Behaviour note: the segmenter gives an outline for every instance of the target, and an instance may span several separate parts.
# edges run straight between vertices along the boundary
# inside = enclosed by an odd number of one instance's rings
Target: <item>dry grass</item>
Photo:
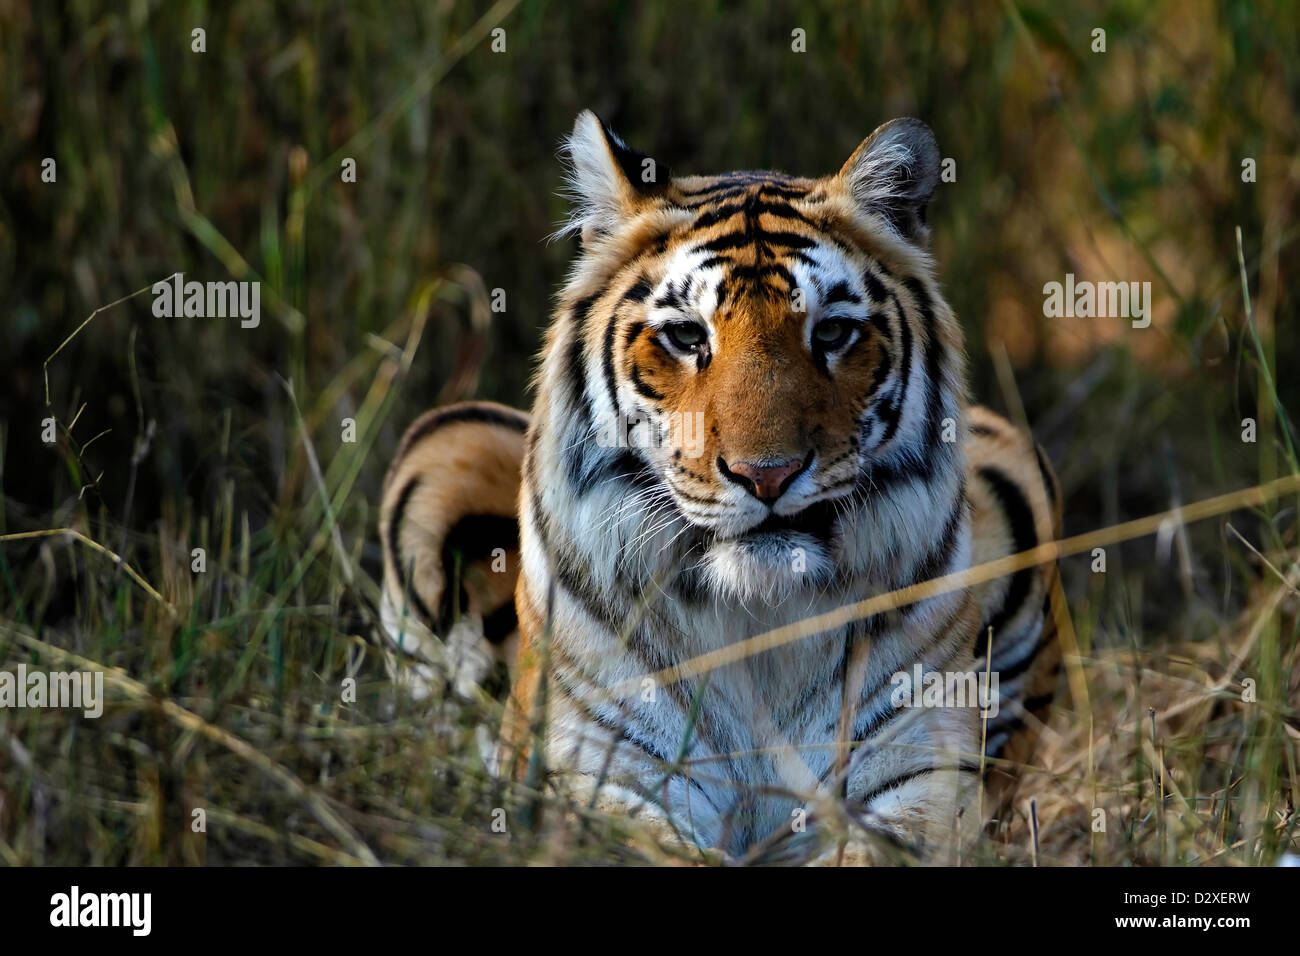
[[[1006,844],[997,855],[1003,860],[1028,863],[1032,858],[1029,801],[1036,803],[1040,835],[1039,862],[1046,865],[1271,865],[1281,853],[1300,850],[1300,824],[1293,806],[1300,782],[1296,743],[1300,740],[1300,716],[1294,706],[1280,708],[1243,701],[1246,680],[1262,682],[1261,674],[1286,675],[1281,700],[1298,700],[1300,663],[1293,640],[1282,653],[1281,668],[1260,667],[1261,657],[1278,651],[1280,633],[1294,633],[1296,604],[1278,598],[1294,596],[1293,584],[1300,576],[1293,573],[1291,583],[1260,591],[1260,604],[1224,628],[1223,642],[1189,643],[1146,652],[1104,648],[1078,662],[1090,688],[1091,709],[1083,712],[1063,693],[1032,767],[1021,768],[1019,789],[996,834]],[[1097,810],[1104,811],[1104,830],[1097,828]]]

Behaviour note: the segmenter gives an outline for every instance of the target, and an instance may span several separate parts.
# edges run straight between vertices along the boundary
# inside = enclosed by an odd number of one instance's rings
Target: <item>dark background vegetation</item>
[[[513,798],[472,772],[459,736],[428,733],[428,714],[391,699],[373,654],[361,657],[362,702],[339,706],[336,686],[372,598],[378,488],[402,427],[427,405],[472,395],[527,406],[534,358],[574,243],[546,241],[563,216],[556,147],[584,106],[680,173],[768,167],[806,175],[833,172],[875,125],[902,114],[925,119],[958,172],[932,205],[933,244],[946,294],[967,328],[973,396],[1028,422],[1058,468],[1066,493],[1066,533],[1089,530],[1289,473],[1285,409],[1297,407],[1296,238],[1300,16],[1292,3],[557,3],[0,3],[0,535],[72,528],[78,533],[0,541],[0,660],[55,663],[58,647],[115,667],[137,682],[100,723],[0,712],[0,854],[9,862],[301,861],[364,858],[362,843],[390,862],[608,858],[610,848],[532,823],[509,842],[455,823]],[[1266,862],[1290,840],[1295,761],[1294,625],[1284,601],[1239,673],[1224,670],[1296,545],[1294,500],[1112,548],[1104,577],[1079,558],[1065,563],[1067,591],[1095,699],[1067,701],[1039,802],[1059,804],[1058,859]],[[1152,824],[1156,788],[1133,768],[1164,759],[1133,736],[1100,783],[1070,762],[1093,737],[1120,739],[1158,698],[1249,673],[1273,696],[1252,715],[1212,698],[1190,728],[1162,726],[1189,794],[1186,846]],[[261,279],[263,323],[153,317],[148,286],[180,270],[191,280]],[[1042,285],[1070,273],[1096,281],[1151,281],[1156,315],[1146,331],[1114,319],[1044,319]],[[219,737],[227,731],[324,796],[328,812]],[[1127,822],[1100,840],[1086,829],[1086,809],[1108,805]],[[1201,662],[1181,683],[1144,690],[1174,656]],[[217,806],[208,835],[190,833],[188,807]],[[1234,228],[1240,226],[1255,334],[1244,307]],[[100,313],[47,364],[47,359],[97,308],[146,290]],[[207,548],[209,571],[191,574],[190,549]],[[39,441],[45,417],[59,421],[57,447]],[[487,290],[505,289],[507,311],[487,312]],[[42,158],[57,159],[57,184],[40,182]],[[1246,416],[1260,422],[1258,443],[1239,440]],[[357,160],[357,183],[339,182],[343,157]],[[344,417],[357,419],[358,443],[340,441]],[[506,29],[506,52],[491,52],[489,29]],[[188,708],[202,728],[165,709],[163,699]],[[206,29],[206,53],[191,52],[193,28]],[[1241,182],[1244,157],[1257,161],[1257,182]],[[791,52],[793,29],[806,30],[807,53]],[[1096,27],[1106,29],[1106,53],[1091,52]]]

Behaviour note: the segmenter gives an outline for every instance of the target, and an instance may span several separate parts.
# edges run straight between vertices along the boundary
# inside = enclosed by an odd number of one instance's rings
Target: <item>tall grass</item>
[[[1080,534],[1297,472],[1291,416],[1297,400],[1295,311],[1284,291],[1295,281],[1300,14],[1287,3],[1118,3],[1098,13],[1041,2],[953,7],[900,3],[500,4],[70,4],[56,17],[40,4],[0,0],[0,663],[108,668],[111,706],[97,722],[59,711],[0,710],[0,858],[9,863],[387,862],[470,863],[661,860],[636,825],[490,779],[480,770],[473,728],[492,708],[414,703],[395,693],[365,640],[377,591],[376,497],[401,428],[427,405],[473,395],[522,404],[551,301],[573,247],[543,240],[563,217],[554,147],[580,108],[592,106],[631,141],[684,172],[770,166],[808,174],[833,171],[876,124],[901,113],[926,118],[958,172],[931,209],[944,290],[967,326],[974,397],[1026,419],[1057,465],[1065,487],[1067,534]],[[1296,842],[1298,661],[1295,494],[1111,546],[1104,575],[1083,555],[1062,562],[1069,619],[1078,650],[1040,753],[974,859],[1044,864],[1269,863]],[[260,278],[263,324],[155,318],[146,289],[176,271],[198,279]],[[1042,317],[1042,285],[1065,275],[1154,283],[1153,327]],[[357,160],[357,183],[339,181],[344,157]],[[54,448],[39,440],[47,416],[58,422]],[[40,181],[43,158],[57,159],[57,183]],[[790,51],[793,28],[807,31],[808,53]],[[207,53],[190,51],[194,28],[206,29]],[[1257,421],[1257,442],[1241,441],[1243,417]],[[487,308],[492,289],[506,291],[505,313]],[[506,52],[489,48],[494,26],[506,29]],[[1090,50],[1097,27],[1107,30],[1107,52]],[[1256,181],[1242,182],[1242,159],[1256,160]],[[343,441],[343,419],[355,419],[357,442]]]

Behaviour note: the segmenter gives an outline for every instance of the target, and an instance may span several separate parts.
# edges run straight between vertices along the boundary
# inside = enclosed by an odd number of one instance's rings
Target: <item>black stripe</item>
[[[539,496],[535,475],[530,475],[529,486],[531,506],[535,525],[543,550],[552,557],[548,564],[558,583],[577,600],[587,614],[606,628],[617,634],[617,616],[612,609],[605,605],[599,594],[577,568],[577,561],[573,558],[571,545],[566,541],[557,542],[554,538],[550,523]]]
[[[574,327],[568,331],[572,337],[567,348],[565,378],[568,388],[567,400],[569,404],[566,417],[571,419],[565,434],[578,438],[563,443],[559,453],[572,483],[579,495],[585,494],[601,476],[603,467],[608,461],[605,450],[595,446],[592,436],[592,424],[586,396],[586,356],[581,327],[586,322],[591,305],[605,293],[598,292],[580,301],[573,308]]]
[[[624,294],[623,301],[628,302],[640,302],[647,298],[652,290],[649,280],[642,275]]]
[[[683,196],[701,196],[717,190],[744,187],[751,187],[756,184],[760,184],[760,192],[782,195],[786,198],[797,198],[806,194],[806,189],[792,186],[796,178],[781,172],[766,170],[736,170],[715,176],[707,185],[694,190],[681,190]]]
[[[687,283],[684,278],[680,286],[670,281],[663,292],[654,302],[654,307],[659,309],[672,308],[681,308],[685,305],[683,297]]]
[[[1001,682],[1009,682],[1021,676],[1033,663],[1039,654],[1055,637],[1054,631],[1049,629],[1045,624],[1043,632],[1030,650],[1009,667],[1000,666],[997,670]],[[976,657],[982,659],[988,646],[987,627],[983,627],[977,637],[975,643],[975,651]]]
[[[528,429],[528,418],[522,413],[511,413],[504,410],[474,405],[454,405],[432,413],[412,431],[403,437],[403,445],[408,449],[438,430],[448,425],[464,422],[473,422],[496,425],[521,433]]]
[[[872,801],[883,793],[887,793],[895,788],[925,775],[935,773],[936,767],[920,767],[916,770],[908,770],[901,774],[895,774],[884,782],[877,784],[857,799],[864,806],[870,806]]]
[[[881,417],[886,426],[881,441],[882,445],[890,441],[896,433],[901,420],[903,408],[907,398],[910,382],[912,363],[913,336],[908,315],[904,311],[897,297],[891,293],[889,298],[893,305],[900,329],[901,341],[900,367],[901,371],[900,382],[897,392],[897,400],[888,404],[882,409]]]
[[[1032,510],[1017,486],[999,469],[989,466],[979,468],[977,474],[991,489],[1007,519],[1012,537],[1014,554],[1034,548],[1038,542]],[[993,626],[995,646],[1001,630],[1021,608],[1032,587],[1033,570],[1026,568],[1015,572],[1001,606],[996,613],[981,625],[981,633],[986,633],[989,626]]]
[[[573,324],[569,332],[572,337],[568,345],[565,365],[570,411],[585,434],[590,425],[586,395],[586,372],[584,330],[591,307],[603,294],[603,290],[586,297],[576,303],[571,312]]]
[[[812,225],[810,221],[786,202],[764,202],[760,200],[752,203],[734,203],[722,205],[712,210],[700,214],[693,224],[693,229],[703,229],[725,221],[743,212],[752,210],[754,214],[766,214],[779,218],[791,219]]]
[[[620,594],[621,603],[618,607],[606,602],[601,590],[593,586],[585,574],[586,558],[570,540],[556,540],[555,533],[541,500],[534,455],[530,453],[526,461],[529,499],[534,517],[534,525],[544,550],[549,556],[548,564],[557,584],[572,596],[587,614],[613,634],[624,637],[628,648],[649,672],[665,670],[672,662],[665,655],[661,643],[648,640],[643,624],[638,623],[626,636],[623,631],[633,622],[624,609],[636,603],[637,595]],[[585,494],[602,478],[618,478],[635,487],[644,488],[658,481],[657,477],[640,458],[628,451],[622,451],[614,455],[592,453],[575,466],[571,461],[569,477],[577,494]],[[681,712],[689,713],[696,685],[693,680],[682,680],[670,683],[666,689]],[[707,713],[703,711],[697,717],[696,732],[717,751]],[[672,627],[664,618],[655,616],[666,627]],[[590,446],[590,442],[577,442],[576,446]],[[654,615],[653,609],[646,605],[646,613]]]
[[[582,331],[585,327],[591,309],[596,302],[604,295],[607,290],[601,289],[581,299],[574,304],[571,311],[571,316],[578,331],[578,340],[582,339]]]
[[[805,190],[798,188],[785,188],[770,182],[763,182],[755,177],[742,180],[738,179],[718,183],[709,187],[682,194],[691,197],[698,197],[693,201],[680,204],[681,209],[693,210],[700,209],[726,200],[749,194],[756,183],[761,183],[752,198],[765,197],[774,197],[785,200],[803,200],[808,195]]]
[[[630,377],[635,391],[644,397],[656,401],[660,401],[664,399],[664,395],[645,382],[641,376],[639,365],[633,363],[630,372]]]
[[[932,469],[929,461],[925,456],[915,453],[906,453],[896,460],[871,462],[858,485],[863,493],[879,496],[896,484],[908,481],[928,483],[932,475]]]
[[[943,380],[943,347],[929,296],[920,280],[911,276],[904,283],[919,304],[923,326],[927,330],[928,340],[926,352],[926,363],[928,379],[927,406],[927,433],[924,440],[933,447],[941,447],[941,418],[943,414],[941,384]]]
[[[697,197],[709,194],[719,190],[727,190],[735,188],[747,188],[757,183],[769,184],[793,182],[793,177],[779,172],[756,170],[738,170],[714,176],[708,184],[693,190],[680,190],[681,195],[689,197]],[[803,195],[804,190],[790,190],[798,195]]]
[[[617,415],[619,407],[617,392],[617,385],[614,378],[613,359],[614,343],[617,330],[617,319],[618,315],[617,310],[611,316],[605,331],[603,346],[602,360],[606,384],[610,400],[612,413]]]
[[[673,768],[674,774],[699,793],[710,807],[717,811],[717,806],[700,783],[691,776],[681,772],[676,763],[665,755],[650,741],[632,731],[629,725],[630,717],[616,701],[612,705],[620,709],[623,723],[618,723],[612,718],[592,708],[578,696],[577,689],[572,686],[557,672],[555,676],[559,689],[581,712],[589,721],[618,736],[622,740],[634,746],[664,766]],[[575,664],[574,669],[582,672]]]
[[[390,521],[388,546],[391,560],[397,572],[403,595],[409,597],[422,621],[431,625],[434,617],[418,592],[412,587],[408,571],[403,562],[400,547],[400,533],[406,509],[413,494],[421,482],[417,475],[411,478],[400,492]]]
[[[580,330],[576,326],[570,330],[571,339],[567,347],[565,379],[567,383],[567,400],[570,413],[587,420],[587,405],[585,387],[585,346]]]
[[[916,565],[907,584],[929,581],[938,577],[946,570],[958,542],[958,537],[966,516],[966,498],[965,479],[963,475],[958,492],[951,506],[949,514],[941,532],[938,542]]]
[[[1035,456],[1045,488],[1054,508],[1059,505],[1058,490],[1052,474],[1051,467],[1041,446],[1035,442],[1034,446]]]
[[[801,234],[782,231],[767,231],[756,227],[752,232],[748,230],[723,235],[696,246],[695,250],[717,253],[746,247],[752,245],[793,249],[805,249],[816,245],[814,240]]]
[[[909,664],[922,663],[924,671],[942,670],[944,666],[963,647],[959,639],[952,643],[949,651],[942,661],[927,661],[927,657],[935,649],[953,640],[952,624],[965,610],[960,601],[945,620],[933,630],[923,646],[916,650],[910,659]],[[865,715],[869,715],[869,711],[861,711],[854,724],[854,741],[860,742],[873,735],[896,714],[907,708],[885,710],[873,719],[871,724],[859,731],[858,727]],[[888,676],[869,688],[862,688],[857,705],[859,709],[868,705],[873,698],[887,689],[892,680]],[[886,615],[896,616],[900,613],[896,610],[883,613],[870,619],[877,629],[876,633],[884,632],[887,622]],[[899,626],[896,622],[893,627],[898,630]]]
[[[893,366],[886,342],[881,349],[880,361],[873,373],[872,379],[865,397],[868,403],[878,392],[891,372]]]
[[[959,764],[953,768],[937,767],[928,767],[920,768],[898,774],[879,784],[860,797],[856,798],[865,808],[876,798],[919,777],[942,770],[951,769],[961,772],[978,772],[978,767],[965,764]]]
[[[855,304],[860,303],[861,299],[849,289],[847,283],[840,281],[831,287],[826,293],[823,298],[822,306],[827,306],[841,302],[849,302]]]
[[[877,735],[892,721],[911,709],[903,707],[894,707],[888,696],[884,700],[885,707],[876,714],[868,707],[872,697],[882,689],[882,685],[877,685],[872,694],[865,695],[865,700],[859,702],[859,710],[852,729],[852,743],[857,744],[864,744]],[[838,727],[838,719],[835,726]]]
[[[630,723],[634,717],[623,703],[612,698],[606,701],[606,705],[619,711],[620,722],[590,705],[579,696],[577,690],[558,669],[554,669],[554,677],[561,690],[581,711],[585,718],[640,749],[655,760],[675,769],[675,775],[685,780],[687,786],[695,788],[713,809],[718,809],[701,785],[691,776],[682,774],[675,761],[671,760],[650,741],[630,730]],[[565,653],[562,645],[556,645],[552,647],[556,663],[573,671],[587,683],[595,685],[581,666]],[[669,685],[669,691],[676,691],[676,685]],[[697,720],[695,730],[702,730]],[[688,710],[682,709],[681,714],[687,714]]]
[[[797,285],[793,276],[786,267],[778,263],[761,265],[744,265],[736,266],[732,269],[729,277],[733,280],[758,284],[764,279],[773,276],[777,276],[783,279],[791,289]]]
[[[579,710],[588,721],[618,736],[625,741],[634,745],[655,760],[667,766],[672,766],[673,762],[650,742],[633,733],[626,723],[620,724],[611,718],[588,705],[578,694],[577,690],[557,670],[553,675],[558,688]]]
[[[516,610],[513,599],[510,599],[483,618],[483,630],[485,639],[494,646],[499,645],[518,628],[518,622]]]
[[[779,198],[788,200],[793,199],[803,199],[807,194],[807,190],[802,188],[794,187],[790,188],[779,186],[771,182],[766,182],[759,187],[758,196],[775,196]]]
[[[882,304],[886,301],[888,294],[882,282],[875,274],[873,270],[868,268],[863,271],[862,279],[869,297],[873,302]]]
[[[626,449],[610,449],[602,448],[584,434],[579,440],[570,443],[565,450],[566,468],[575,493],[579,497],[585,496],[602,480],[618,478],[638,488],[644,489],[654,484],[656,480],[654,472],[638,457]]]
[[[729,280],[728,276],[724,274],[719,280],[715,287],[715,311],[720,312],[727,300],[730,294],[730,289],[728,285]]]
[[[617,387],[614,376],[614,346],[619,315],[619,311],[616,307],[611,315],[605,331],[602,357],[607,389],[610,397],[611,407],[616,414],[618,410]],[[627,302],[640,302],[645,300],[652,290],[649,280],[642,275],[620,298],[620,304]],[[629,339],[629,343],[635,337],[634,333]]]
[[[748,192],[749,187],[743,186],[732,186],[730,187],[713,187],[707,190],[696,193],[695,195],[703,196],[707,194],[708,198],[700,199],[696,201],[681,204],[685,210],[697,210],[725,200],[743,195]]]

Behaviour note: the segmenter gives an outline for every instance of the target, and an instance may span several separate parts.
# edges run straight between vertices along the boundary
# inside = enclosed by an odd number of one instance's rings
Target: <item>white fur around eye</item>
[[[649,297],[650,309],[646,319],[649,328],[655,335],[662,335],[663,327],[678,322],[693,322],[702,326],[706,333],[708,348],[717,350],[717,338],[713,320],[717,303],[716,286],[723,272],[720,265],[701,270],[698,265],[709,255],[684,249],[672,258],[663,277]],[[673,288],[687,291],[676,302],[662,306],[655,306]]]

